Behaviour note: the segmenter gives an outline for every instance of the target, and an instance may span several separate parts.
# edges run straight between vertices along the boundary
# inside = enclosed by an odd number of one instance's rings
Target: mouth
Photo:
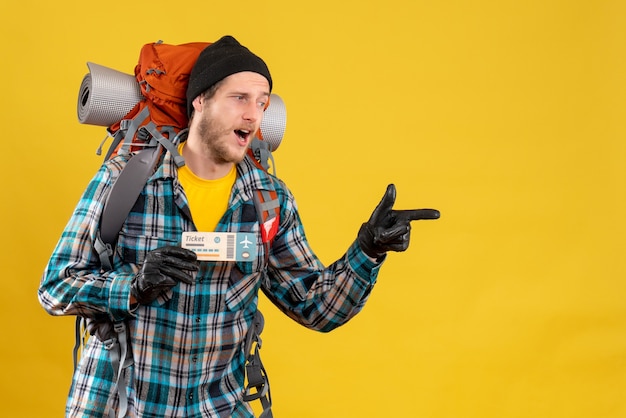
[[[252,133],[250,130],[240,129],[236,129],[234,132],[237,137],[239,138],[239,142],[243,145],[247,144],[250,138]]]

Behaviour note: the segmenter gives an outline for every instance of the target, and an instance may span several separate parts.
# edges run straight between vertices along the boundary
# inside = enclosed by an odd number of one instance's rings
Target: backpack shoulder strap
[[[257,213],[257,217],[259,221],[260,225],[262,241],[265,245],[266,249],[269,250],[272,241],[278,230],[280,214],[280,205],[277,193],[275,190],[264,190],[256,189],[253,199]],[[268,255],[266,250],[266,257]]]
[[[112,270],[113,248],[120,230],[137,198],[153,171],[160,154],[161,146],[143,149],[131,157],[115,182],[106,201],[101,218],[101,222],[98,235],[95,244],[95,248],[98,253],[103,270]]]

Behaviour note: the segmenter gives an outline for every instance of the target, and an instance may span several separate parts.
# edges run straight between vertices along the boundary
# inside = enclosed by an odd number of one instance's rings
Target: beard
[[[242,153],[233,152],[229,146],[227,138],[233,133],[234,129],[221,126],[216,118],[210,118],[208,114],[200,120],[198,124],[198,133],[202,143],[214,162],[218,164],[233,163],[237,164],[243,160],[246,154],[247,148]]]

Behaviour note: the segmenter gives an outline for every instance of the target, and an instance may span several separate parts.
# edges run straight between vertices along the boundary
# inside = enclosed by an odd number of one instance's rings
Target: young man
[[[369,221],[365,223],[343,257],[325,268],[308,245],[293,196],[284,183],[258,167],[245,154],[260,124],[272,89],[272,78],[265,63],[229,35],[207,47],[200,55],[191,74],[187,94],[190,123],[187,140],[178,147],[187,165],[177,168],[170,153],[165,154],[161,164],[145,186],[120,232],[111,271],[102,271],[94,246],[104,201],[128,157],[119,156],[105,163],[89,184],[52,255],[39,287],[39,301],[51,315],[78,315],[97,321],[126,321],[134,364],[126,370],[128,415],[142,417],[253,417],[252,411],[243,398],[245,355],[243,345],[257,308],[259,288],[286,314],[305,327],[326,332],[346,323],[362,309],[375,282],[386,251],[404,251],[408,246],[411,219],[435,219],[440,215],[434,210],[394,211],[395,189],[391,184]],[[99,337],[89,339],[74,377],[67,405],[67,416],[100,417],[116,413],[120,403],[115,387],[110,355]],[[247,262],[197,261],[195,253],[180,247],[183,231],[250,232],[256,237],[257,256]],[[256,190],[276,190],[280,207],[279,222],[268,255],[262,240],[267,232],[259,224],[253,198]]]

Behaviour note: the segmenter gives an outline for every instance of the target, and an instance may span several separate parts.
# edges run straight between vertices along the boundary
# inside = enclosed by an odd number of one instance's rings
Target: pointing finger
[[[401,219],[406,221],[423,220],[432,220],[440,218],[440,211],[433,209],[414,209],[412,210],[394,210],[393,212],[397,219]]]

